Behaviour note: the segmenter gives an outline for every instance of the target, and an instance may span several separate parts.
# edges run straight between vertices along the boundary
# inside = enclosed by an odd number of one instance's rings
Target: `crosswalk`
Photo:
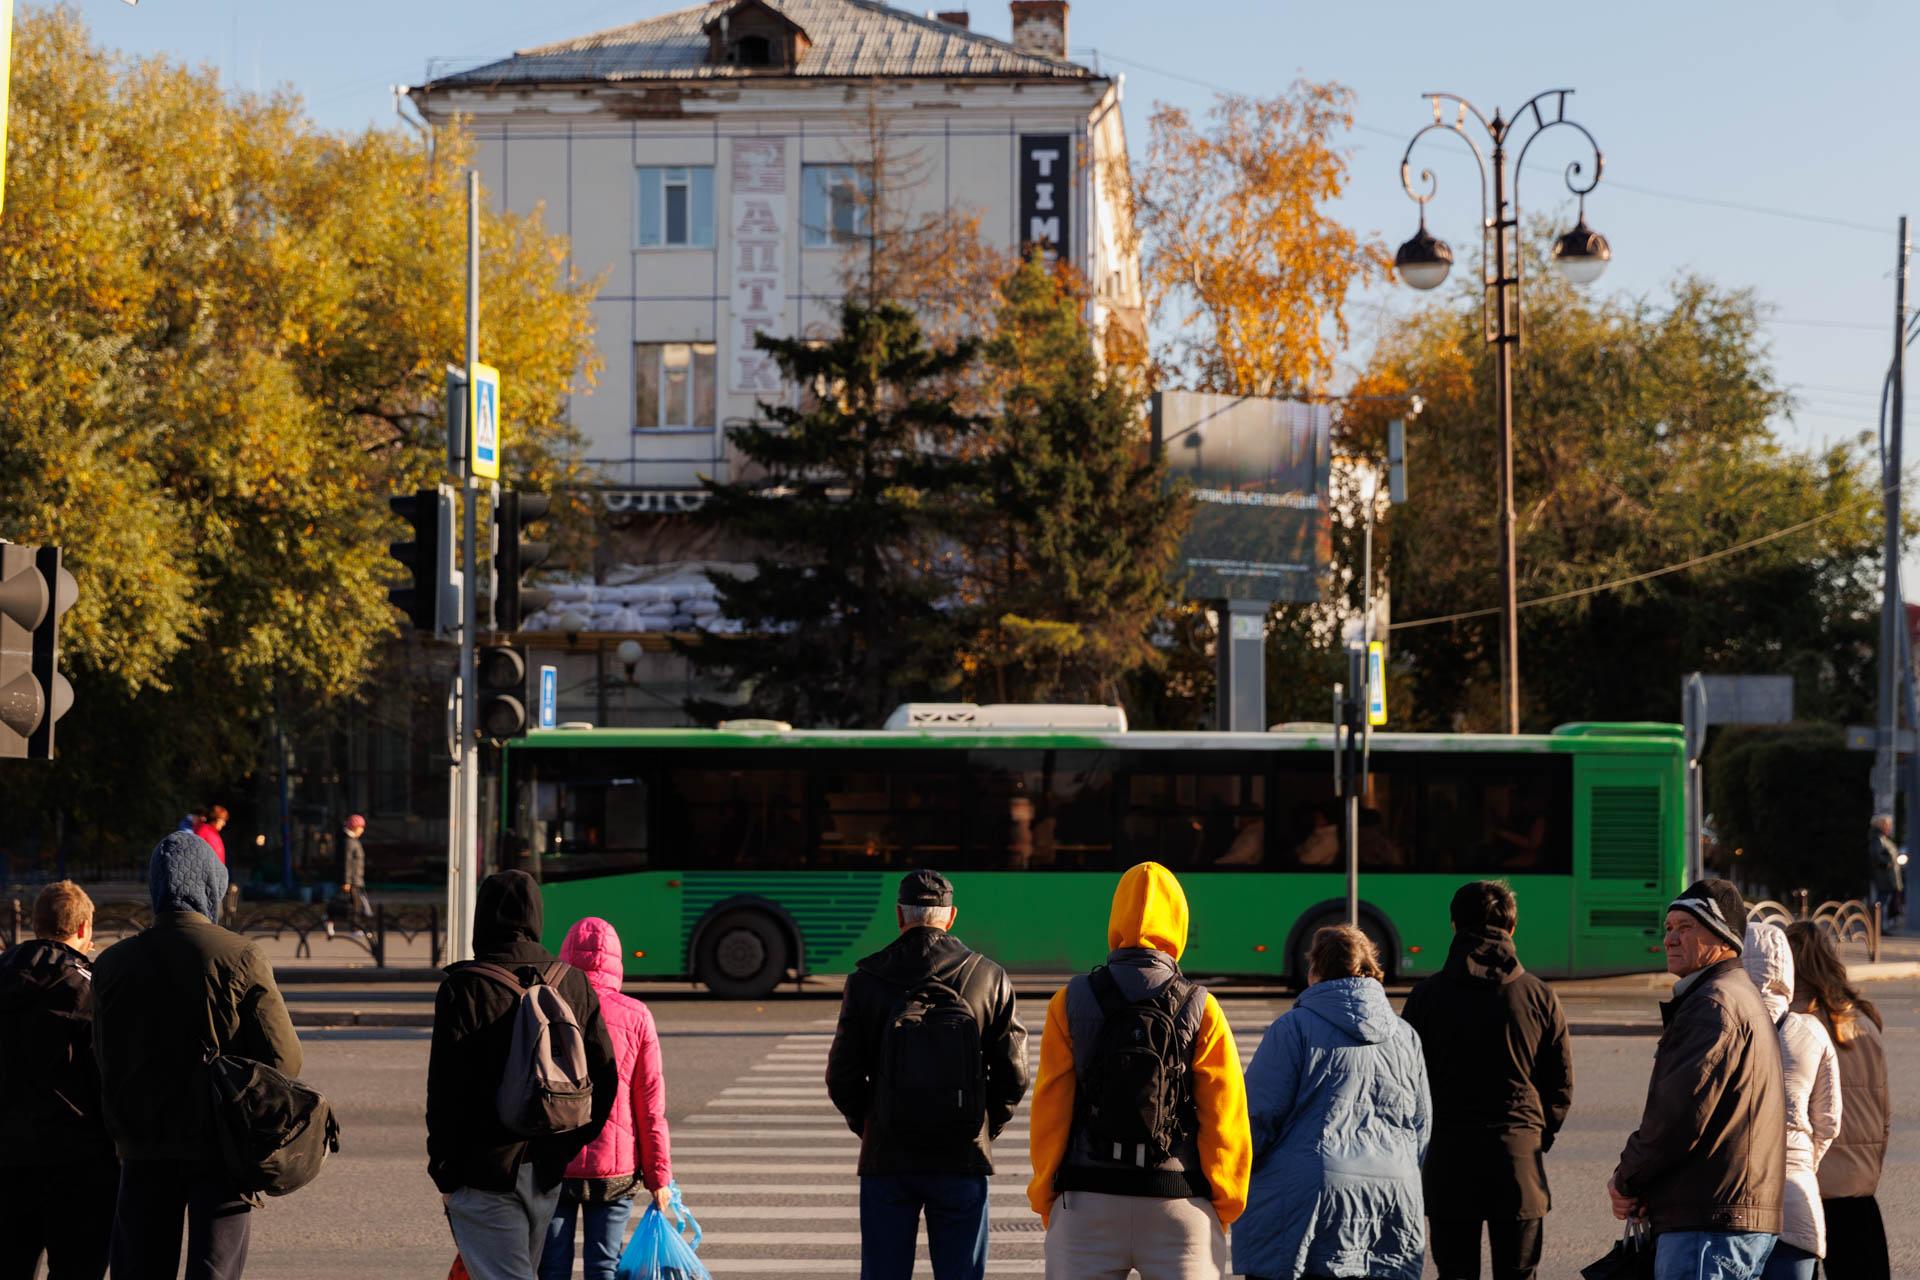
[[[673,1123],[673,1165],[686,1201],[706,1232],[699,1254],[717,1280],[749,1275],[834,1275],[850,1279],[859,1275],[858,1142],[829,1101],[822,1082],[832,1030],[799,1030],[780,1038],[698,1111]],[[1044,1234],[1027,1204],[1029,1113],[1026,1101],[993,1148],[997,1171],[989,1184],[990,1237],[989,1276],[1042,1275]],[[1265,1001],[1223,1001],[1244,1067],[1279,1008]],[[915,1275],[931,1277],[923,1226]],[[1030,1064],[1038,1069],[1038,1036],[1029,1045]]]

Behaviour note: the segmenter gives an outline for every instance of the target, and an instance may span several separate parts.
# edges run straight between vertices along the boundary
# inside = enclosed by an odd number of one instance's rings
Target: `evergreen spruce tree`
[[[1033,256],[1003,283],[996,329],[987,346],[988,363],[999,384],[999,412],[991,419],[979,460],[983,495],[969,539],[971,639],[965,661],[972,693],[982,701],[1118,701],[1125,676],[1158,660],[1148,634],[1170,590],[1177,549],[1187,521],[1185,500],[1167,491],[1163,465],[1151,457],[1140,397],[1125,379],[1102,369],[1082,312],[1083,299],[1062,275]]]
[[[877,727],[897,703],[940,693],[953,684],[958,642],[950,534],[975,467],[963,457],[979,425],[952,404],[951,383],[977,361],[977,345],[963,340],[947,351],[931,348],[911,312],[892,303],[866,304],[850,299],[843,304],[838,335],[824,344],[760,336],[756,343],[775,357],[787,382],[814,390],[802,407],[764,405],[760,422],[730,432],[746,477],[726,485],[710,482],[701,518],[745,536],[759,548],[752,574],[714,574],[723,616],[739,631],[711,633],[682,651],[745,705],[694,700],[687,710],[702,721],[754,713],[809,727]]]

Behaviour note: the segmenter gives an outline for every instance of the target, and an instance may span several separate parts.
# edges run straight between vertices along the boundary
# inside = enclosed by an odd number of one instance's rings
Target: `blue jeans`
[[[606,1203],[580,1204],[563,1198],[556,1209],[548,1229],[538,1271],[539,1280],[572,1280],[576,1215],[584,1220],[585,1242],[582,1257],[584,1280],[614,1280],[625,1239],[625,1228],[633,1209],[633,1199],[625,1198]]]
[[[900,1174],[863,1176],[860,1181],[861,1260],[860,1280],[909,1280],[913,1272],[919,1220],[924,1209],[932,1270],[936,1280],[983,1280],[988,1250],[988,1177],[981,1175]]]
[[[1775,1246],[1762,1274],[1763,1280],[1814,1280],[1818,1261],[1815,1254],[1782,1241]]]
[[[1659,1234],[1656,1239],[1655,1280],[1760,1280],[1778,1238],[1772,1234],[1701,1231],[1678,1231]]]

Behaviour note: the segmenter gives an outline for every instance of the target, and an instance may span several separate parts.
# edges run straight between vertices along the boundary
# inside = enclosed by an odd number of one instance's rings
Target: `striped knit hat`
[[[1692,915],[1738,953],[1743,951],[1748,912],[1743,896],[1736,886],[1724,879],[1708,878],[1694,883],[1669,905],[1668,911],[1683,911]]]

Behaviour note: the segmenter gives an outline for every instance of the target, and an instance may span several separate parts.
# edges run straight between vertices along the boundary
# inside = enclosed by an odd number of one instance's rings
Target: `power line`
[[[1877,503],[1884,494],[1867,495],[1811,518],[1751,539],[1679,562],[1598,584],[1519,601],[1516,607],[1521,609],[1579,599],[1663,576],[1685,571],[1789,536],[1843,515],[1871,501]],[[1442,624],[1501,614],[1501,606],[1388,624],[1389,632]]]

